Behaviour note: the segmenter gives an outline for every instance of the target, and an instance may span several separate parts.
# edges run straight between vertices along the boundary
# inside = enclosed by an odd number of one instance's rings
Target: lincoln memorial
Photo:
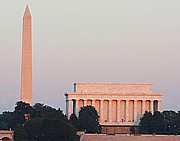
[[[101,125],[135,125],[146,111],[150,111],[152,112],[156,111],[160,111],[161,98],[161,94],[152,91],[152,84],[130,84],[108,83],[75,83],[73,92],[69,92],[65,94],[66,100],[66,113],[69,118],[72,113],[75,113],[77,116],[81,107],[89,105],[94,106],[98,113],[100,117],[100,121]]]

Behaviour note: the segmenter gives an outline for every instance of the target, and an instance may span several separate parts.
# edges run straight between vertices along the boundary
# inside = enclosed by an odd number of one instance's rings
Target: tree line
[[[159,111],[153,113],[149,112],[145,112],[144,116],[141,119],[139,125],[139,132],[145,134],[158,134],[179,135],[180,133],[180,112],[170,111],[157,112]]]
[[[77,131],[83,131],[89,133],[99,133],[101,132],[101,128],[98,119],[99,118],[97,113],[94,107],[90,106],[82,107],[79,113],[79,116],[77,117],[73,114],[71,115],[69,121],[68,119],[61,109],[56,109],[49,106],[38,103],[33,106],[30,106],[29,104],[22,102],[17,102],[17,103],[13,112],[3,112],[0,116],[0,129],[7,130],[12,129],[14,132],[14,137],[15,141],[50,141],[54,140],[69,141],[75,141],[79,140],[79,136],[77,135]]]
[[[77,135],[77,131],[82,131],[88,133],[101,133],[101,127],[99,123],[99,117],[97,112],[94,107],[90,106],[86,106],[81,108],[77,116],[74,114],[71,115],[69,119],[67,117],[62,111],[61,109],[56,109],[49,106],[38,103],[33,106],[23,102],[17,102],[15,108],[13,112],[3,112],[0,116],[0,129],[7,130],[12,129],[16,135],[14,137],[15,141],[50,141],[54,140],[69,141],[75,141],[79,140],[79,136]],[[164,111],[162,112],[154,112],[153,114],[150,112],[145,112],[144,116],[140,120],[139,124],[135,132],[143,134],[171,134],[175,135],[180,134],[180,112],[170,111]]]

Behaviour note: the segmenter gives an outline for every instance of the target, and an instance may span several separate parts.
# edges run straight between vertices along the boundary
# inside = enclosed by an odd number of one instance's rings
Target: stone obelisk
[[[32,31],[31,14],[28,6],[27,4],[23,18],[23,25],[22,42],[22,56],[21,73],[21,101],[28,103],[31,105],[32,105]]]

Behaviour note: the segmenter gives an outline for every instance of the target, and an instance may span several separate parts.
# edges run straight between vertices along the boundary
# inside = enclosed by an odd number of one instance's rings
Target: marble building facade
[[[12,131],[4,130],[0,130],[0,141],[13,141],[14,139],[14,132]]]
[[[65,94],[66,100],[66,114],[69,118],[72,113],[75,113],[77,116],[81,107],[89,105],[94,106],[98,113],[100,117],[100,124],[103,125],[135,125],[146,111],[150,111],[152,112],[156,111],[160,111],[161,98],[161,94],[152,91],[152,84],[130,84],[108,83],[75,83],[73,92],[69,92]]]

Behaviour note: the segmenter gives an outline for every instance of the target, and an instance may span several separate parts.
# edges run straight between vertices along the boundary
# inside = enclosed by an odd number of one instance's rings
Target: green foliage
[[[142,117],[140,122],[139,127],[141,133],[150,134],[180,134],[180,113],[177,113],[173,111],[165,111],[161,113],[160,112],[156,112],[153,114],[149,113],[151,112],[146,112],[143,117]]]
[[[175,119],[175,124],[176,122],[175,128],[176,134],[179,134],[180,136],[180,110],[177,114],[176,118]]]
[[[27,133],[28,133],[28,138],[27,136],[28,140],[29,141],[31,141],[40,140],[42,127],[43,121],[45,119],[41,118],[34,118],[26,122],[24,126],[26,128],[24,128]]]
[[[176,128],[175,130],[176,124],[176,120],[175,122],[177,115],[177,113],[173,111],[163,111],[162,114],[166,123],[166,132],[170,134],[172,134],[176,132]]]
[[[55,119],[39,118],[35,118],[25,123],[25,129],[28,134],[28,141],[50,141],[54,140],[69,141],[75,141],[75,140],[79,138],[77,138],[76,133],[73,127],[69,124],[63,120],[61,119]]]
[[[15,127],[14,132],[14,140],[17,141],[28,141],[28,134],[25,129],[22,125],[19,125]]]
[[[25,114],[29,114],[32,115],[33,113],[33,109],[29,104],[22,102],[17,102],[15,108],[16,109],[12,112],[3,112],[0,116],[0,129],[13,129],[13,130],[18,126],[20,126],[24,124],[25,120]]]
[[[8,123],[4,121],[1,120],[1,116],[0,119],[0,130],[8,130]]]
[[[38,103],[34,105],[33,108],[32,118],[38,118],[36,117],[40,118],[38,117],[45,118],[49,118],[58,119],[62,119],[68,121],[67,117],[66,117],[60,109],[56,110],[56,109],[49,106],[47,106],[42,104]]]
[[[13,116],[10,126],[13,130],[16,126],[24,124],[25,120],[26,120],[25,118],[25,114],[27,114],[31,115],[33,113],[33,109],[30,105],[30,104],[25,103],[21,101],[19,102],[17,102],[16,105],[15,109],[12,116]]]
[[[0,130],[8,130],[9,128],[9,124],[10,114],[11,116],[10,112],[5,112],[1,114],[0,117]]]
[[[0,116],[0,129],[4,130],[2,129],[6,130],[10,129],[14,129],[13,126],[14,128],[15,122],[13,119],[14,119],[14,113],[12,112],[3,112]]]
[[[145,112],[144,116],[142,117],[140,123],[139,124],[140,132],[143,133],[151,133],[152,131],[151,125],[152,117],[152,113],[150,112]]]
[[[79,114],[79,118],[80,130],[85,131],[87,133],[100,133],[101,131],[101,127],[98,120],[99,118],[98,114],[94,107],[92,106],[84,106],[86,107],[82,107],[80,110]]]
[[[79,140],[75,132],[79,130],[84,131],[87,133],[101,133],[101,127],[99,123],[99,117],[97,112],[93,106],[86,106],[81,108],[79,112],[79,118],[74,114],[71,115],[69,121],[60,109],[56,109],[39,103],[35,104],[33,107],[26,103],[22,102],[17,102],[14,112],[5,112],[0,115],[0,129],[13,129],[15,132],[15,141],[50,141],[54,140],[69,141],[74,141]],[[180,134],[180,112],[177,113],[173,111],[165,111],[161,113],[160,112],[156,112],[153,114],[147,111],[142,118],[139,125],[139,129],[141,133],[150,134]],[[30,119],[26,119],[24,115],[29,115]]]
[[[151,125],[152,131],[152,133],[161,134],[166,132],[166,124],[165,120],[163,116],[160,112],[155,112],[152,117]]]
[[[74,141],[78,140],[78,138],[76,134],[76,130],[74,128],[69,122],[67,118],[60,109],[57,110],[49,106],[44,105],[39,103],[35,104],[33,107],[26,103],[22,102],[17,102],[15,109],[13,112],[5,112],[1,115],[0,116],[0,128],[4,129],[8,129],[12,128],[13,129],[15,133],[15,138],[14,136],[15,141],[50,141],[54,140],[69,141]],[[28,116],[28,118],[24,118]]]
[[[75,114],[71,114],[70,118],[69,119],[69,123],[77,130],[81,129],[80,128],[79,120],[78,119],[76,115]]]

